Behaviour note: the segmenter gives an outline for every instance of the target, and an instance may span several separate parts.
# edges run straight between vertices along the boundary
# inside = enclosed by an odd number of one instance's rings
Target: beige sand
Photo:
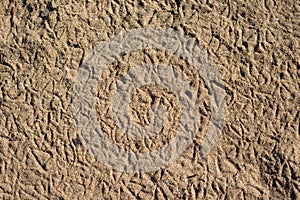
[[[169,199],[300,199],[300,142],[299,113],[300,97],[299,93],[300,77],[300,2],[295,0],[277,1],[273,0],[255,1],[224,0],[218,1],[108,1],[101,2],[96,0],[78,1],[64,0],[60,1],[2,0],[0,9],[0,199]],[[141,27],[152,27],[173,28],[183,33],[196,37],[209,53],[222,75],[227,94],[227,115],[220,140],[213,150],[204,159],[199,157],[199,150],[210,116],[209,95],[202,80],[198,80],[195,87],[200,91],[201,129],[193,143],[182,157],[165,168],[155,172],[129,174],[124,172],[116,171],[96,160],[81,143],[71,109],[71,97],[78,69],[86,57],[98,44],[123,31]],[[161,147],[173,137],[171,130],[179,115],[180,106],[176,105],[172,92],[162,88],[151,87],[147,85],[133,99],[133,114],[138,122],[144,123],[151,92],[165,101],[165,106],[171,106],[166,127],[171,129],[154,137],[152,144],[142,145],[137,141],[120,136],[115,139],[112,132],[114,125],[106,129],[108,135],[116,145],[134,151],[146,152]],[[99,101],[96,106],[104,128],[108,124],[113,124],[107,116],[101,118],[101,114],[111,106],[105,97],[110,95],[109,85],[115,78],[115,72],[135,64],[142,62],[158,61],[167,65],[180,65],[187,70],[193,68],[176,57],[161,51],[148,50],[133,52],[123,57],[110,66],[112,74],[99,84]],[[145,104],[140,104],[135,98],[145,98]],[[193,81],[193,73],[188,77]]]

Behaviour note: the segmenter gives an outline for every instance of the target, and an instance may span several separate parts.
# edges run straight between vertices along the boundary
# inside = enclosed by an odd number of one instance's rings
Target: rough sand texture
[[[60,2],[41,0],[2,0],[0,10],[0,199],[136,199],[269,199],[300,199],[300,119],[300,89],[300,2],[296,0],[277,1],[273,0],[253,1],[226,0],[216,1],[105,1],[101,2],[96,0],[78,1],[64,0]],[[129,174],[113,170],[99,162],[91,155],[81,143],[76,131],[71,109],[72,92],[78,69],[88,54],[101,42],[122,31],[149,26],[175,29],[180,32],[196,37],[206,49],[223,76],[227,94],[227,115],[221,138],[209,155],[201,159],[199,155],[202,134],[204,133],[210,113],[209,104],[203,96],[202,109],[202,131],[184,155],[174,163],[163,169],[156,172]],[[114,70],[128,67],[127,60],[138,62],[148,62],[157,61],[167,65],[182,62],[163,52],[148,50],[133,53],[124,57],[109,67]],[[145,151],[161,147],[172,135],[167,135],[161,138],[157,137],[153,146],[136,145],[136,141],[120,139],[114,141],[121,146],[126,142],[132,151]],[[156,97],[166,99],[166,106],[173,105],[170,120],[176,123],[176,116],[180,109],[172,101],[172,93],[162,89],[155,93]],[[148,103],[137,105],[135,110],[138,121],[143,122]],[[105,82],[99,83],[99,94],[109,94],[109,82],[115,78],[114,72]],[[149,94],[157,89],[147,86],[135,94],[149,100]],[[97,109],[99,114],[109,106],[104,98],[100,96]],[[204,96],[208,94],[200,79],[198,88]],[[182,67],[190,68],[182,63]],[[110,118],[105,118],[107,124]]]

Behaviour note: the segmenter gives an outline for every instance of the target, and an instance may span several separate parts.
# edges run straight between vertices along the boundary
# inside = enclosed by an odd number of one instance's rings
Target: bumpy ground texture
[[[300,2],[292,0],[279,1],[275,0],[251,1],[228,0],[214,1],[207,0],[191,1],[153,1],[135,0],[131,1],[65,0],[59,1],[37,0],[2,0],[0,10],[0,199],[179,199],[300,199],[300,111],[300,96],[299,91],[300,77]],[[153,172],[131,174],[114,170],[98,161],[85,147],[76,131],[76,126],[71,107],[72,92],[78,70],[88,54],[100,43],[121,32],[142,27],[173,28],[178,31],[196,38],[207,51],[223,77],[227,95],[227,114],[221,137],[213,150],[204,158],[199,157],[202,136],[205,132],[210,115],[209,102],[204,99],[208,94],[203,82],[199,81],[197,88],[204,96],[200,105],[202,126],[196,139],[182,157],[163,169]],[[128,67],[129,60],[132,64],[141,62],[150,63],[157,61],[166,65],[180,65],[184,70],[192,67],[164,52],[149,49],[133,52],[124,56],[108,67],[111,73],[99,85],[99,99],[96,109],[104,129],[115,144],[133,151],[150,151],[165,144],[173,136],[163,133],[161,138],[156,136],[152,145],[142,145],[135,141],[123,139],[115,140],[112,131],[116,129],[108,116],[100,115],[110,107],[105,97],[110,95],[110,85],[116,77],[115,71]],[[180,109],[173,101],[175,96],[164,88],[153,88],[148,85],[140,89],[133,99],[132,111],[138,122],[143,123],[152,96],[163,99],[164,106],[171,106],[168,118],[170,122],[169,126],[178,119]],[[135,98],[144,98],[146,103],[142,104],[135,102]]]

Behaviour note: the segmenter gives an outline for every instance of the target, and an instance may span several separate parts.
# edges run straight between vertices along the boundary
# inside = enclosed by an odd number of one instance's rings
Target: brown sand
[[[299,92],[300,78],[300,2],[295,0],[277,1],[273,0],[253,1],[226,0],[216,1],[139,1],[108,1],[102,2],[94,0],[81,1],[61,0],[63,1],[2,0],[0,9],[0,199],[9,199],[141,199],[300,199],[300,126],[300,97]],[[130,174],[113,170],[95,159],[81,143],[76,131],[76,126],[71,109],[72,92],[78,69],[85,58],[97,44],[123,31],[141,27],[153,27],[172,28],[197,38],[210,54],[211,58],[222,74],[227,94],[227,113],[221,139],[209,155],[204,158],[199,157],[202,136],[197,137],[185,154],[179,159],[164,169],[154,172]],[[114,71],[128,67],[127,60],[138,62],[150,62],[145,57],[149,57],[167,65],[177,64],[183,62],[163,52],[149,50],[134,52],[121,58],[109,67]],[[168,126],[173,127],[180,110],[170,91],[145,86],[133,99],[139,97],[149,98],[149,93],[154,92],[157,98],[165,99],[165,106],[172,105]],[[136,145],[137,141],[121,138],[113,141],[123,148],[125,143],[131,151],[150,151],[168,142],[172,135],[167,133],[161,137],[155,137],[153,145]],[[199,135],[204,134],[210,114],[208,96],[202,80],[198,80],[198,89],[203,96],[200,106],[202,110],[202,126]],[[133,112],[139,122],[144,123],[142,117],[149,104],[141,105],[136,102]],[[110,91],[104,90],[115,77],[107,76],[107,82],[99,83],[99,93],[109,95]],[[97,110],[101,119],[101,112],[110,106],[105,99],[100,95]],[[105,116],[102,120],[104,126],[110,121]],[[190,69],[186,63],[181,64],[186,69]],[[113,140],[111,133],[108,126],[108,135]]]

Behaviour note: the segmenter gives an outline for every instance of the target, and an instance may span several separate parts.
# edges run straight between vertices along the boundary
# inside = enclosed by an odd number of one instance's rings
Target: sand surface
[[[0,199],[300,199],[300,91],[300,2],[296,0],[267,0],[259,1],[245,0],[153,1],[135,0],[131,1],[65,0],[2,0],[0,8]],[[133,120],[142,125],[147,124],[150,120],[147,114],[153,103],[158,99],[164,109],[168,110],[165,127],[160,133],[145,141],[123,136],[111,115],[111,98],[114,90],[112,85],[119,78],[121,73],[142,63],[160,63],[180,71],[198,93],[200,115],[198,119],[200,123],[199,131],[187,150],[175,161],[157,171],[130,173],[114,169],[97,159],[84,144],[78,129],[72,108],[72,98],[79,68],[85,63],[88,56],[102,41],[107,41],[115,35],[134,29],[148,27],[171,28],[183,34],[196,38],[200,45],[206,50],[222,77],[226,95],[226,115],[219,140],[208,155],[201,157],[201,147],[212,114],[209,90],[190,64],[166,51],[154,49],[143,49],[125,54],[107,67],[108,71],[97,84],[98,98],[95,107],[99,122],[113,144],[129,151],[145,153],[162,147],[175,137],[176,133],[174,129],[178,124],[182,108],[176,99],[176,95],[167,88],[149,84],[139,88],[131,99],[130,110]]]

